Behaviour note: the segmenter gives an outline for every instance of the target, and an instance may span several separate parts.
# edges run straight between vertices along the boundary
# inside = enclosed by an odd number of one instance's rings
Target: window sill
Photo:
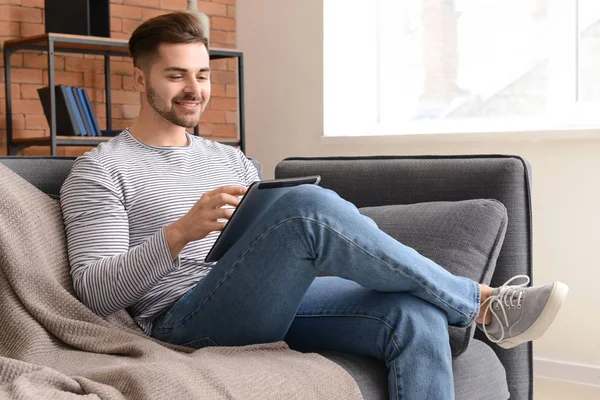
[[[361,143],[375,141],[383,143],[407,143],[442,142],[470,142],[474,143],[483,142],[532,142],[576,140],[600,140],[600,128],[562,128],[558,129],[536,130],[493,131],[481,132],[460,132],[429,133],[429,132],[388,135],[336,136],[328,136],[322,135],[321,140],[324,144],[347,143]]]

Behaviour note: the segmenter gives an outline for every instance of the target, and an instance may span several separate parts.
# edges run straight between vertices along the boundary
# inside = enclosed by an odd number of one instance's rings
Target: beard
[[[199,97],[192,94],[185,94],[173,98],[171,103],[182,101],[188,101],[199,102],[201,107],[199,112],[195,112],[191,114],[186,115],[182,113],[178,113],[172,104],[166,104],[163,100],[149,84],[147,87],[146,94],[147,100],[150,106],[161,116],[170,122],[178,126],[185,127],[195,127],[199,122],[204,109],[202,106],[204,104],[204,100]]]

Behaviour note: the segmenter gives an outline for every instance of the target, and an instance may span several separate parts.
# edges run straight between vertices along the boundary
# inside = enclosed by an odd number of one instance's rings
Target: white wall
[[[337,155],[506,153],[519,155],[529,160],[533,168],[534,258],[535,281],[562,280],[570,286],[570,295],[563,309],[549,332],[534,345],[534,356],[539,359],[537,371],[600,385],[600,271],[597,254],[600,247],[600,173],[600,131],[576,132],[546,132],[515,134],[409,136],[377,138],[322,138],[323,123],[322,68],[322,0],[237,0],[238,48],[244,52],[245,69],[247,153],[263,163],[266,178],[272,177],[274,167],[279,160],[289,156]],[[588,374],[577,373],[577,379],[566,376],[574,369],[569,362]],[[361,52],[357,48],[356,63],[348,68],[361,67]]]

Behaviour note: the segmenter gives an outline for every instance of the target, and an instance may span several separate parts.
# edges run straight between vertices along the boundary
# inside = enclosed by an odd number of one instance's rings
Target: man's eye
[[[183,77],[179,75],[175,76],[172,76],[169,78],[174,79],[180,79]]]
[[[200,80],[206,80],[209,78],[206,76],[198,76],[197,79]]]

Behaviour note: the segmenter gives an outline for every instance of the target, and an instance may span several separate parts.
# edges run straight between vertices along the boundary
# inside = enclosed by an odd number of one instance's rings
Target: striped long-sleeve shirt
[[[188,147],[157,147],[145,145],[137,140],[126,130],[116,137],[78,158],[61,189],[60,199],[66,231],[71,274],[75,290],[81,301],[99,315],[105,316],[121,309],[128,309],[137,323],[146,333],[150,333],[154,317],[170,306],[209,272],[212,264],[202,262],[219,233],[213,232],[203,239],[187,244],[177,259],[173,260],[166,240],[165,227],[186,213],[205,192],[227,185],[247,186],[258,178],[257,171],[249,160],[237,149],[188,134]]]

